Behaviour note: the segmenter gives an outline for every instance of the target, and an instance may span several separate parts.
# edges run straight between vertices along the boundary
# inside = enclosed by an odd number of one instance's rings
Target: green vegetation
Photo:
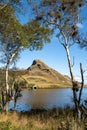
[[[50,111],[42,110],[31,110],[31,112],[25,113],[9,112],[7,114],[4,112],[0,112],[0,130],[86,130],[87,128],[87,123],[85,122],[78,122],[74,120],[73,113],[73,109],[69,108],[71,107],[67,107],[63,109],[59,108],[59,109],[48,110]]]

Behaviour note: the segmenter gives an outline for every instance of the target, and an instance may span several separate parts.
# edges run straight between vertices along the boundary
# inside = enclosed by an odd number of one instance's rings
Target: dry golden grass
[[[23,78],[27,83],[28,84],[34,84],[40,88],[52,88],[67,87],[71,87],[71,82],[69,77],[64,76],[55,70],[49,67],[41,61],[39,60],[35,60],[36,63],[32,65],[26,70],[14,71],[10,71],[10,78],[8,79],[13,80],[12,78],[15,77],[19,83],[20,82],[22,81],[23,84]]]
[[[11,124],[17,126],[18,127],[22,125],[23,126],[25,126],[26,125],[28,121],[27,118],[23,118],[22,116],[21,119],[19,115],[18,117],[18,115],[15,111],[14,113],[12,112],[13,113],[9,112],[7,113],[0,113],[0,122],[4,122],[11,121]]]
[[[48,76],[50,75],[46,76],[48,75],[44,76],[35,76],[23,75],[22,78],[24,78],[28,83],[29,84],[35,84],[35,85],[39,87],[37,88],[56,88],[63,87],[61,88],[66,87],[64,88],[68,87],[71,87],[71,85],[64,81],[65,82],[58,80],[58,81],[54,79],[55,78]]]
[[[73,113],[72,108],[71,110],[68,106],[66,109],[56,109],[47,111],[43,110],[43,111],[40,110],[32,111],[29,113],[21,113],[13,112],[9,112],[6,114],[5,112],[1,112],[0,115],[0,130],[86,130],[87,128],[83,122],[81,122],[79,123],[74,120]],[[4,126],[3,124],[4,122]]]

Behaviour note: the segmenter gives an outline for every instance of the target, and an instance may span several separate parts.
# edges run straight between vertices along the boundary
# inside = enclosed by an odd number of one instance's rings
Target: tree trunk
[[[6,90],[8,96],[9,89],[8,78],[8,64],[6,67]]]
[[[65,48],[67,56],[67,57],[69,68],[71,79],[72,84],[73,96],[75,106],[76,116],[78,119],[80,114],[78,113],[80,113],[79,110],[78,100],[77,95],[76,89],[74,83],[75,83],[73,74],[72,70],[72,66],[70,58],[69,47],[70,46],[66,45]]]
[[[10,94],[10,92],[8,80],[8,73],[10,62],[11,64],[14,58],[18,53],[19,51],[23,49],[23,46],[19,46],[15,52],[13,52],[11,56],[8,60],[6,67],[6,78],[5,76],[6,80],[5,78],[6,82],[6,111],[8,111],[8,108],[9,96],[12,96],[8,94]]]
[[[12,54],[10,59],[8,61],[6,68],[6,88],[7,94],[9,94],[9,90],[8,77],[8,72],[10,63],[12,62],[14,58],[18,53],[19,51],[23,49],[23,46],[19,46],[21,47],[18,47],[16,51]]]
[[[8,77],[8,73],[9,65],[7,63],[6,70],[6,102],[5,109],[7,113],[8,111],[8,104],[9,98],[8,100],[9,96],[9,88]]]
[[[79,106],[81,101],[82,92],[84,85],[84,78],[83,73],[82,64],[80,62],[80,69],[82,82],[81,81],[81,86],[79,96],[79,101],[78,99]]]
[[[4,98],[4,92],[2,90],[1,94],[1,98],[2,96],[1,101],[2,109],[4,110],[5,101]]]

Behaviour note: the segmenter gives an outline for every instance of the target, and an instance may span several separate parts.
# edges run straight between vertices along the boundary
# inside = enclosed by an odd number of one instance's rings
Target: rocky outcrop
[[[28,80],[33,83],[35,83],[35,85],[42,87],[43,85],[43,87],[47,86],[50,87],[48,86],[53,87],[53,86],[60,87],[67,87],[71,86],[71,82],[69,77],[68,80],[66,76],[64,76],[55,70],[46,65],[45,63],[39,60],[35,60],[31,63],[33,64],[28,68],[27,69],[26,74],[27,80]]]

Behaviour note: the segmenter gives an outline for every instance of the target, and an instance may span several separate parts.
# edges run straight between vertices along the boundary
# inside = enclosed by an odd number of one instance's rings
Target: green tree
[[[78,26],[77,26],[81,19],[80,18],[79,14],[86,1],[84,0],[60,0],[62,1],[56,0],[41,0],[41,2],[33,7],[34,14],[36,17],[36,19],[35,20],[39,22],[44,27],[48,27],[53,30],[56,34],[56,36],[58,39],[58,40],[64,48],[67,56],[68,64],[71,78],[73,94],[74,101],[75,107],[75,109],[77,113],[77,117],[79,117],[80,116],[79,111],[80,111],[79,109],[81,98],[81,93],[78,99],[77,92],[77,84],[74,78],[74,76],[72,68],[73,66],[71,62],[70,53],[70,47],[77,42],[79,42],[80,37],[79,37],[80,35]],[[80,89],[80,93],[82,92],[82,89]],[[81,86],[82,88],[84,87],[82,86]]]
[[[9,66],[16,60],[20,52],[25,49],[35,50],[42,49],[43,46],[45,42],[49,42],[49,37],[51,33],[50,29],[41,27],[40,24],[34,21],[33,20],[24,25],[21,25],[19,20],[18,22],[16,15],[15,17],[15,11],[12,5],[8,4],[5,4],[3,7],[3,4],[0,12],[0,46],[1,58],[0,56],[2,63],[6,64],[5,65],[6,71],[6,86],[7,94],[9,94],[9,90],[8,75]]]

